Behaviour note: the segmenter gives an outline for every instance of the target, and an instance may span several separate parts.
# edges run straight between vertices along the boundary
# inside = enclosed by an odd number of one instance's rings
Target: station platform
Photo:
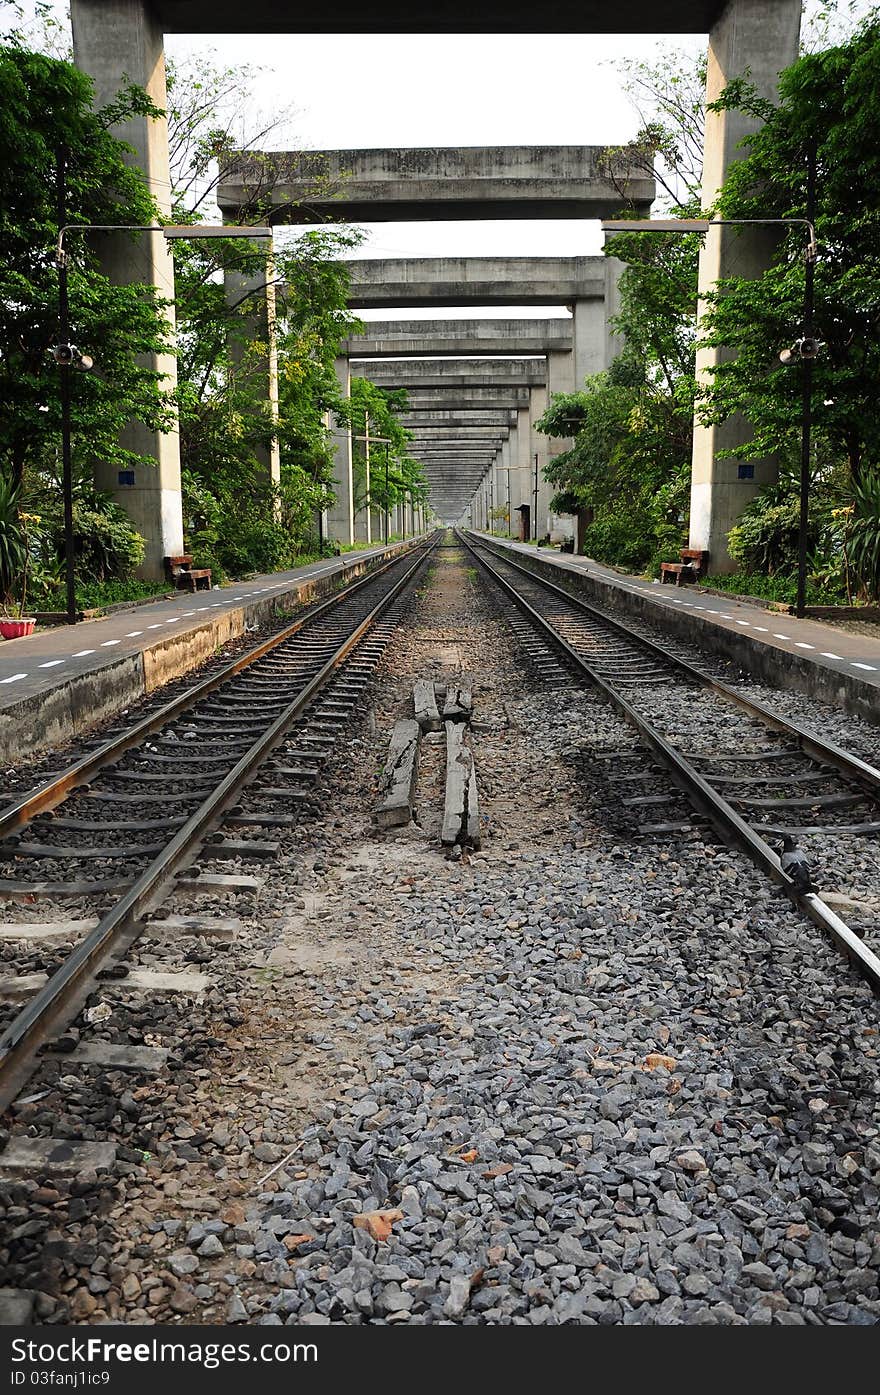
[[[622,621],[628,616],[648,620],[738,664],[758,681],[796,690],[843,707],[874,722],[880,722],[880,638],[846,631],[833,623],[790,615],[705,591],[694,585],[679,587],[623,575],[590,559],[480,533],[473,534],[517,554],[517,559],[554,580],[562,573],[574,580],[585,598],[616,612]]]
[[[0,761],[8,766],[77,735],[203,662],[225,643],[235,639],[287,605],[300,604],[330,592],[340,579],[360,576],[369,565],[413,544],[415,539],[360,550],[279,573],[207,591],[181,592],[72,626],[59,625],[27,637],[0,642]]]

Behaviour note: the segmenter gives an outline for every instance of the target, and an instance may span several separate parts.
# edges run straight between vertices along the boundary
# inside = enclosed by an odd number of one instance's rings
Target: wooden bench
[[[211,589],[211,570],[206,568],[192,568],[193,559],[191,555],[165,556],[165,564],[166,576],[175,589],[195,591]]]
[[[708,552],[700,549],[684,548],[679,551],[679,562],[675,563],[665,562],[661,564],[661,584],[673,580],[678,587],[687,582],[696,582],[700,576],[704,575],[708,564]]]

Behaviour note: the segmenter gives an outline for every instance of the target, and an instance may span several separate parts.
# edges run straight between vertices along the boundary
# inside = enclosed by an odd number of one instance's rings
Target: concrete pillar
[[[557,351],[550,351],[547,357],[547,383],[548,403],[551,402],[554,394],[572,394],[576,389],[574,369],[575,353],[564,353]],[[565,438],[547,437],[548,460],[573,448],[573,438]]]
[[[230,341],[231,356],[236,372],[242,375],[242,388],[251,393],[256,403],[264,408],[273,435],[265,446],[257,446],[254,452],[259,475],[270,484],[280,484],[280,450],[276,433],[278,418],[278,376],[275,287],[271,237],[259,239],[249,245],[259,250],[259,261],[249,273],[228,271],[225,276],[225,291],[227,306],[237,309],[237,322]]]
[[[96,107],[113,102],[126,78],[142,87],[163,112],[167,106],[163,33],[147,0],[70,0],[75,64],[93,79]],[[158,578],[164,576],[163,557],[184,552],[178,429],[162,433],[135,421],[126,427],[121,441],[128,450],[153,458],[157,464],[134,467],[134,485],[121,483],[122,472],[103,464],[95,467],[95,485],[110,493],[126,510],[147,544],[141,575]],[[173,267],[167,242],[160,234],[105,235],[95,240],[104,274],[115,284],[151,284],[173,307],[174,291]],[[134,148],[129,160],[143,171],[149,190],[163,215],[170,213],[170,193],[167,124],[163,118],[137,117],[111,130]],[[161,386],[170,392],[176,388],[176,361],[172,355],[146,355],[141,361],[164,377]],[[168,311],[172,336],[174,329],[173,308]]]
[[[510,442],[509,437],[502,444],[496,456],[495,465],[497,480],[496,492],[498,500],[498,505],[504,509],[507,517],[499,521],[499,529],[502,534],[508,533],[510,529]]]
[[[694,425],[690,526],[690,546],[709,550],[711,571],[722,572],[736,569],[727,549],[727,535],[759,488],[776,478],[777,466],[773,459],[741,463],[734,458],[717,459],[717,452],[741,445],[751,435],[747,421],[739,413],[719,426]],[[776,100],[778,73],[797,59],[801,9],[801,0],[730,0],[710,34],[707,73],[707,101],[712,103],[730,80],[746,74],[762,98]],[[708,230],[699,265],[700,311],[705,297],[719,279],[734,275],[756,278],[767,267],[776,237],[769,229],[715,228]],[[702,195],[703,208],[711,208],[731,162],[742,155],[737,145],[758,123],[741,112],[727,111],[706,114]],[[709,369],[728,351],[712,348],[697,351],[697,377],[710,378]]]
[[[574,390],[579,391],[583,389],[585,378],[601,371],[606,367],[606,337],[605,304],[602,299],[577,300],[573,305],[573,360]]]
[[[351,429],[349,423],[336,423],[332,429],[332,439],[335,452],[332,484],[336,497],[335,503],[327,512],[326,535],[330,540],[348,545],[354,543],[354,514]],[[347,400],[350,395],[350,372],[348,357],[338,357],[335,361],[335,368],[341,396]]]
[[[605,336],[604,341],[604,367],[608,368],[625,346],[625,338],[611,328],[610,320],[620,312],[619,280],[626,264],[616,258],[607,257],[605,263],[605,288],[604,311]]]

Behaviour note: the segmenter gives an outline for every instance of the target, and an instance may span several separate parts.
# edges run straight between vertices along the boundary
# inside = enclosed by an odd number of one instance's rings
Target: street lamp
[[[804,617],[806,602],[807,541],[810,474],[809,468],[810,452],[813,363],[821,346],[813,336],[814,298],[814,273],[817,256],[817,237],[814,222],[815,188],[815,150],[811,148],[807,163],[807,218],[602,220],[602,229],[609,232],[637,232],[656,231],[679,232],[706,232],[712,226],[757,225],[768,226],[804,226],[808,231],[808,240],[805,255],[803,334],[793,347],[780,353],[780,361],[786,365],[799,361],[803,363],[802,384],[799,536],[798,568],[795,613],[799,617]]]
[[[69,254],[64,247],[65,234],[72,232],[122,231],[159,232],[168,240],[183,238],[264,238],[273,235],[270,227],[228,227],[220,225],[115,225],[65,224],[59,228],[55,254],[55,261],[59,276],[59,343],[50,351],[60,371],[62,448],[62,485],[64,512],[66,603],[66,622],[71,625],[77,624],[75,585],[72,482],[71,413],[70,369],[88,371],[95,365],[90,356],[82,354],[70,341],[70,327],[68,285]]]

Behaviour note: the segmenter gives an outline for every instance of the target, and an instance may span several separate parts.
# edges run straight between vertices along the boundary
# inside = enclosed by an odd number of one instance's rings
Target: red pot
[[[0,634],[5,639],[12,639],[32,634],[35,628],[36,621],[33,617],[16,620],[0,619]]]

